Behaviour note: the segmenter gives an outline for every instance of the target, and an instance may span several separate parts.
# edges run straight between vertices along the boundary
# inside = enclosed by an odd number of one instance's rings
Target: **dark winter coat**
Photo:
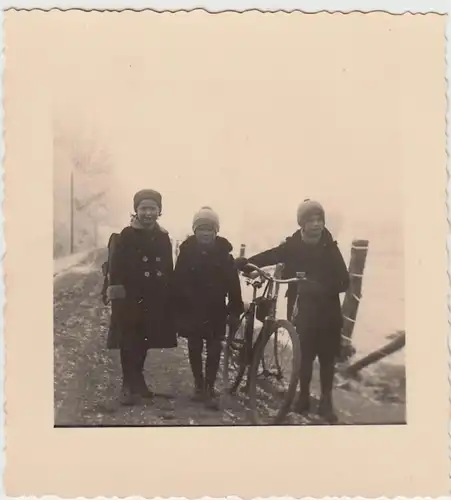
[[[250,258],[249,262],[260,267],[270,266],[279,263],[284,263],[283,278],[295,277],[297,272],[305,272],[308,279],[315,282],[319,285],[314,289],[306,284],[302,288],[298,304],[298,315],[296,319],[296,328],[300,334],[320,336],[326,339],[334,349],[339,348],[343,318],[342,317],[339,294],[347,290],[349,283],[349,276],[346,265],[337,244],[333,239],[329,231],[325,229],[319,243],[315,245],[306,244],[302,239],[301,230],[297,231],[280,245]],[[287,291],[287,317],[290,318],[297,295],[297,284],[290,284]]]
[[[147,349],[177,347],[176,335],[171,304],[170,288],[173,271],[172,247],[167,231],[157,225],[153,230],[143,229],[135,219],[130,226],[123,229],[118,238],[110,262],[110,282],[109,293],[112,304],[112,313],[108,344],[108,348],[118,348],[130,339],[139,337],[144,338]]]
[[[228,314],[239,316],[244,311],[240,283],[237,271],[234,266],[234,260],[231,254],[232,246],[228,240],[218,236],[212,246],[207,248],[198,244],[195,236],[190,236],[180,246],[180,252],[176,263],[174,275],[174,292],[176,296],[176,313],[178,332],[180,336],[187,338],[194,335],[204,337],[213,336],[220,339],[224,338]]]

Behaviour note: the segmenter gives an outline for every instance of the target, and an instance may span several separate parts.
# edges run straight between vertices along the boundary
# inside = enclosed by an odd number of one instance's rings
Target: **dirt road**
[[[134,407],[119,406],[118,397],[121,381],[121,376],[118,352],[106,350],[106,337],[110,310],[100,302],[100,290],[102,283],[100,268],[105,256],[99,250],[89,255],[78,265],[56,276],[54,282],[54,394],[55,426],[117,426],[152,425],[249,425],[244,398],[227,396],[222,398],[220,412],[214,412],[189,400],[192,390],[192,378],[188,363],[186,344],[181,339],[178,348],[164,351],[150,350],[144,371],[149,385],[158,394],[152,402]],[[351,390],[336,389],[334,396],[341,424],[362,424],[403,423],[405,407],[402,383],[399,387],[394,387],[397,378],[402,379],[398,372],[388,372],[383,364],[366,383],[354,384]],[[290,413],[287,423],[296,424],[308,424],[313,422]],[[220,379],[217,388],[221,389]]]

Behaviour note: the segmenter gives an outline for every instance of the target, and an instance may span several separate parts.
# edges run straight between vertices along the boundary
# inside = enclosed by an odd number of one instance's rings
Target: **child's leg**
[[[215,384],[219,368],[222,346],[222,342],[219,338],[211,337],[207,339],[207,349],[206,372],[206,380],[207,398],[206,403],[208,408],[215,410],[219,410],[219,404],[217,400],[217,396],[215,390]]]
[[[120,357],[122,372],[122,385],[123,389],[127,389],[130,390],[132,383],[132,379],[130,367],[131,363],[130,362],[130,355],[129,350],[125,347],[121,345],[120,352]]]
[[[136,370],[136,390],[142,397],[149,398],[153,397],[153,393],[149,389],[146,383],[144,376],[144,366],[147,355],[147,347],[146,342],[142,339],[137,347],[136,354],[136,360],[135,364]]]
[[[203,341],[202,337],[198,336],[191,336],[188,340],[188,350],[189,360],[195,384],[195,389],[197,393],[203,392],[204,386],[203,368],[202,359],[203,345]]]
[[[321,394],[320,404],[318,410],[322,416],[332,423],[336,421],[336,416],[333,407],[332,396],[335,368],[335,350],[330,347],[332,346],[322,345],[319,351],[320,374]]]
[[[145,362],[147,355],[147,348],[144,346],[143,346],[138,354],[137,359],[137,367],[140,373],[142,373],[144,369]]]
[[[300,413],[308,412],[310,408],[310,386],[312,377],[313,365],[316,355],[315,345],[311,336],[304,332],[300,334],[301,346],[301,357],[300,380],[300,394],[296,410]]]
[[[134,357],[134,353],[129,342],[125,342],[120,349],[120,356],[123,376],[122,379],[122,387],[120,399],[121,403],[125,405],[131,405],[135,404],[135,390],[136,378],[135,374],[136,370],[134,364],[135,362]]]
[[[335,366],[335,361],[334,356],[332,356],[328,353],[320,352],[319,358],[320,368],[320,373],[321,395],[327,396],[332,393],[334,376]]]
[[[300,386],[301,397],[310,397],[310,387],[312,375],[313,367],[314,360],[315,358],[314,354],[307,349],[302,349],[301,354]]]
[[[207,388],[213,391],[215,384],[219,368],[221,352],[222,348],[222,344],[221,340],[213,337],[207,340],[207,349],[206,372],[206,382]]]

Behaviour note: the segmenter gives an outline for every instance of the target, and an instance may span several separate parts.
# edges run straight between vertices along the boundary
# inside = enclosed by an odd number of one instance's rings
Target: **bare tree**
[[[97,232],[98,224],[108,223],[108,199],[111,187],[113,174],[113,163],[109,152],[105,149],[104,144],[93,131],[89,133],[81,127],[63,125],[54,121],[54,173],[55,177],[54,188],[55,243],[54,248],[55,254],[72,252],[79,247],[91,247],[97,245]]]

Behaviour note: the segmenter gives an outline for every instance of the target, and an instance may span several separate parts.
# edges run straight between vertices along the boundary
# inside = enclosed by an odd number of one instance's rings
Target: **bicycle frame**
[[[295,277],[287,279],[279,279],[283,266],[277,265],[273,275],[251,264],[247,264],[253,272],[244,274],[247,284],[253,287],[252,299],[240,319],[240,325],[237,329],[229,330],[224,362],[224,370],[225,388],[228,394],[236,394],[241,385],[241,390],[250,397],[252,420],[258,420],[256,415],[259,411],[256,406],[256,402],[259,397],[257,393],[257,383],[267,389],[274,386],[270,379],[276,382],[278,411],[276,421],[281,422],[290,406],[295,394],[300,366],[300,347],[299,338],[293,323],[289,320],[277,318],[277,303],[281,284],[299,283],[306,279],[304,273],[297,273]],[[291,369],[286,376],[284,369],[285,355],[279,352],[279,347],[287,338],[291,339],[292,344]],[[274,355],[269,361],[265,353],[266,344],[274,349]],[[263,324],[259,332],[254,332],[256,318]],[[298,309],[298,299],[294,305],[292,318],[294,318]],[[262,294],[258,291],[264,287]],[[230,375],[233,371],[232,380]],[[279,385],[283,388],[281,392]],[[284,329],[284,333],[279,332]]]
[[[254,329],[257,310],[259,300],[266,299],[273,301],[269,313],[265,318],[260,333],[270,326],[271,322],[276,321],[276,316],[277,302],[279,294],[280,284],[294,282],[298,283],[304,278],[303,273],[298,273],[296,278],[285,280],[279,278],[282,272],[283,264],[278,264],[275,269],[274,276],[264,274],[257,268],[262,276],[267,280],[265,288],[261,295],[257,297],[257,290],[263,286],[263,282],[250,279],[249,277],[248,282],[253,288],[253,296],[248,309],[242,316],[242,321],[246,319],[244,335],[244,355],[246,364],[250,365],[253,357],[255,344],[254,341]],[[297,299],[295,307],[297,310]]]
[[[287,318],[291,321],[296,317],[299,307],[298,308],[299,292],[299,288],[302,282],[307,280],[305,272],[297,272],[296,277],[287,279],[281,279],[277,276],[280,276],[283,268],[283,264],[277,264],[275,269],[274,276],[272,276],[256,266],[250,264],[246,264],[255,269],[259,276],[261,276],[268,281],[264,292],[260,297],[256,297],[256,290],[262,286],[260,283],[257,287],[251,281],[250,283],[254,288],[253,298],[251,305],[255,303],[260,298],[274,299],[274,307],[277,302],[280,284],[285,284],[296,283],[298,287],[298,293],[295,301],[291,318]],[[267,317],[268,320],[275,319],[276,315],[276,307],[271,308],[271,313]],[[274,295],[272,292],[274,287]],[[255,306],[259,304],[255,304],[254,309],[255,311]]]
[[[277,302],[279,290],[281,284],[299,283],[306,277],[301,273],[297,273],[296,278],[283,279],[279,278],[284,265],[278,264],[273,276],[266,272],[256,266],[249,264],[257,273],[252,272],[253,276],[246,275],[248,285],[252,286],[253,290],[252,299],[247,309],[240,318],[240,323],[244,328],[242,340],[239,348],[239,362],[243,370],[249,370],[252,364],[256,347],[260,339],[265,337],[265,332],[273,328],[274,322],[278,321],[276,316]],[[262,327],[254,343],[254,330],[258,312],[258,308],[262,300],[271,300],[270,307],[264,318],[260,317],[258,318],[262,323]],[[235,392],[245,371],[243,371],[236,381],[231,390]],[[231,340],[231,347],[237,331],[228,333]],[[249,377],[247,377],[247,381],[245,385],[245,392],[249,387]],[[258,290],[265,285],[265,287],[262,294],[258,295]],[[278,336],[276,331],[274,342],[278,343]],[[279,366],[278,358],[275,365]],[[281,374],[276,372],[276,377]],[[278,351],[275,349],[276,357]],[[263,371],[265,367],[263,363]]]
[[[244,355],[246,364],[250,365],[252,361],[254,342],[253,343],[255,321],[258,303],[258,300],[264,298],[268,298],[269,288],[270,282],[267,283],[263,293],[259,296],[257,296],[257,290],[263,286],[263,283],[254,281],[249,283],[253,288],[253,296],[248,309],[243,315],[243,320],[246,319],[244,335]]]

